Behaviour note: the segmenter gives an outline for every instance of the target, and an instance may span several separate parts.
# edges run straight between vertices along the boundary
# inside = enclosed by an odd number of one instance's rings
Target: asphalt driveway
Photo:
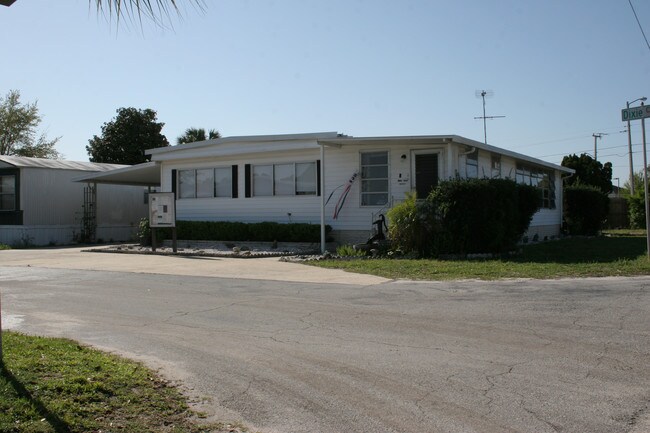
[[[264,432],[636,432],[647,431],[650,394],[650,278],[533,281],[424,283],[380,280],[347,284],[312,281],[291,281],[222,277],[108,271],[49,264],[35,257],[27,264],[0,251],[0,285],[4,326],[31,333],[69,337],[142,360],[180,381],[219,419],[240,420]],[[186,269],[195,263],[184,259]]]

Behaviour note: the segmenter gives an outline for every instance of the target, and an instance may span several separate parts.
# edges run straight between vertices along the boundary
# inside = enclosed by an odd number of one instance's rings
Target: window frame
[[[178,169],[177,183],[178,197],[179,200],[197,199],[225,198],[233,198],[233,193],[232,189],[233,181],[233,172],[232,166],[214,166],[212,167],[203,167],[184,169]],[[229,195],[217,195],[217,181],[216,170],[227,170],[230,174],[230,182],[228,186]],[[211,171],[211,175],[208,179],[211,190],[210,195],[199,195],[199,182],[198,184],[199,171]],[[183,172],[191,172],[193,180],[193,194],[189,195],[183,195]],[[205,182],[204,186],[208,184]]]
[[[551,170],[533,167],[533,166],[520,163],[516,163],[516,175],[515,180],[517,183],[529,185],[537,187],[540,192],[540,209],[556,209],[557,207],[556,201],[555,172]]]
[[[497,154],[492,154],[491,157],[491,176],[493,179],[497,178],[501,178],[501,171],[502,167],[501,162],[501,155]]]
[[[465,154],[465,174],[466,178],[471,179],[479,179],[479,149],[475,147],[472,152]],[[475,175],[469,175],[469,169],[471,166],[475,171]]]
[[[9,193],[4,192],[0,187],[0,212],[16,212],[18,209],[18,178],[17,174],[9,173],[6,174],[0,173],[0,185],[2,185],[2,178],[4,177],[13,179],[13,192]],[[14,207],[5,209],[2,206],[4,196],[13,196],[12,202]]]
[[[359,207],[383,207],[389,204],[390,200],[390,150],[369,150],[359,152],[359,170],[360,178]],[[370,155],[373,154],[386,154],[386,164],[364,164],[364,155]],[[368,177],[364,176],[364,168],[379,167],[383,167],[386,166],[386,177]],[[364,191],[364,182],[386,182],[386,191]],[[387,200],[383,203],[371,203],[364,198],[368,197],[381,195],[379,194],[385,194]]]
[[[251,193],[251,197],[315,197],[319,195],[318,170],[318,160],[311,160],[309,161],[283,162],[256,164],[251,164],[250,175]],[[255,169],[262,167],[271,167],[271,193],[262,195],[256,193],[255,182]],[[298,189],[297,165],[311,164],[313,167],[313,177],[312,181],[314,186],[314,190],[302,191]],[[278,173],[277,167],[282,166],[292,166],[291,175],[293,186],[291,193],[282,193],[278,191],[278,180],[276,176]]]

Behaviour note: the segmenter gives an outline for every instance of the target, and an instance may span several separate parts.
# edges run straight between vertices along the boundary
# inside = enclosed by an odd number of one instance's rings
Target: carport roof
[[[98,163],[79,161],[72,161],[40,158],[0,155],[0,165],[6,165],[18,168],[33,168],[56,169],[68,170],[89,171],[97,172],[118,169],[129,166],[117,164]]]
[[[120,168],[106,172],[100,173],[94,173],[74,179],[77,182],[97,183],[142,186],[160,186],[160,167],[158,163],[154,162],[147,162],[140,164]]]

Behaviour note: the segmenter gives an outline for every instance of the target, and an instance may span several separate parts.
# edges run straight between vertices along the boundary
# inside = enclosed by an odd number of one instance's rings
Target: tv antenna
[[[478,117],[474,117],[474,119],[482,119],[484,126],[484,142],[487,146],[486,118],[487,119],[503,118],[507,116],[486,116],[486,105],[485,101],[486,97],[492,97],[494,94],[494,92],[490,90],[476,90],[475,95],[477,98],[480,97],[482,98],[483,108],[483,116]]]

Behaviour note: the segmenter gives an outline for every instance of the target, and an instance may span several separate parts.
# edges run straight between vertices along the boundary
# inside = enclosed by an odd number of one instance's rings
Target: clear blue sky
[[[224,136],[332,131],[358,136],[456,134],[483,141],[482,107],[474,92],[484,89],[495,92],[487,101],[487,114],[507,117],[488,121],[488,143],[558,163],[564,154],[593,152],[593,132],[608,133],[599,142],[598,160],[611,161],[622,186],[628,176],[627,139],[619,114],[627,101],[650,95],[650,54],[627,0],[443,0],[396,1],[368,0],[207,0],[205,12],[183,6],[182,18],[172,17],[173,29],[124,22],[118,27],[89,7],[87,0],[18,0],[11,8],[0,7],[0,30],[2,37],[2,67],[0,71],[0,94],[18,88],[25,102],[37,100],[43,118],[42,129],[49,137],[62,136],[58,149],[69,160],[87,160],[85,144],[120,107],[154,108],[171,144],[187,127],[217,128]],[[650,1],[632,0],[645,31],[650,37]],[[640,123],[632,125],[636,170],[642,167]]]

